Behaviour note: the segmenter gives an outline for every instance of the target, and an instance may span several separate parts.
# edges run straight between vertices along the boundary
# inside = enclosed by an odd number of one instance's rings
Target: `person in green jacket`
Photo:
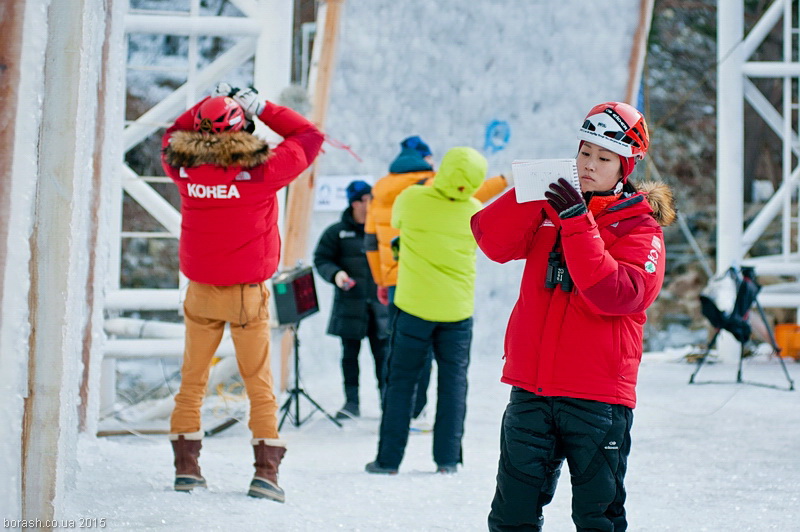
[[[397,474],[407,441],[415,386],[431,345],[438,367],[438,396],[433,441],[433,457],[439,473],[454,473],[462,459],[461,445],[466,411],[467,377],[472,331],[477,246],[470,228],[470,219],[483,205],[472,196],[484,180],[487,169],[487,160],[473,148],[457,147],[448,151],[431,186],[414,185],[403,191],[395,201],[392,212],[392,225],[400,230],[399,271],[394,303],[399,309],[395,319],[384,399],[377,458],[365,466],[368,473]]]

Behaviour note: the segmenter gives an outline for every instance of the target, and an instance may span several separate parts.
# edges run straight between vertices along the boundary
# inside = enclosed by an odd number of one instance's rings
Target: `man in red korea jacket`
[[[503,263],[512,260],[526,260],[518,300],[509,319],[504,345],[505,359],[502,381],[513,386],[503,421],[497,487],[489,520],[489,530],[540,530],[543,522],[542,507],[551,501],[564,457],[568,461],[573,489],[573,517],[577,530],[626,530],[624,478],[629,450],[638,368],[641,359],[645,311],[660,293],[665,271],[665,249],[661,226],[675,220],[671,191],[660,182],[634,186],[627,181],[637,159],[645,155],[649,141],[643,115],[625,103],[610,102],[593,107],[579,131],[580,145],[577,158],[580,192],[563,179],[550,187],[546,200],[517,203],[513,189],[472,217],[472,229],[479,246],[490,259]]]
[[[236,351],[237,363],[250,403],[249,427],[252,432],[256,471],[247,495],[284,502],[284,492],[278,485],[278,467],[285,453],[285,443],[278,438],[277,405],[272,386],[269,352],[270,334],[267,311],[268,293],[264,282],[275,273],[279,260],[280,245],[276,192],[294,179],[316,159],[324,137],[313,124],[294,111],[259,98],[254,88],[238,91],[220,83],[217,96],[205,98],[179,116],[163,137],[163,167],[180,190],[182,219],[180,245],[180,269],[190,280],[184,305],[186,333],[181,385],[171,419],[170,436],[175,458],[175,490],[186,491],[207,486],[198,464],[202,435],[200,413],[212,359],[228,322]],[[271,151],[265,142],[246,130],[255,117],[285,139]]]

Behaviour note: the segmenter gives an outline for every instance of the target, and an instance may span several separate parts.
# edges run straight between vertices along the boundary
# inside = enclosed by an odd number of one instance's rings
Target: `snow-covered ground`
[[[298,429],[287,422],[281,434],[290,444],[281,469],[280,483],[288,495],[284,505],[245,496],[253,471],[248,429],[241,424],[205,440],[200,462],[210,488],[190,494],[172,492],[172,454],[165,436],[81,437],[77,485],[69,494],[63,518],[104,518],[109,530],[183,530],[386,531],[484,530],[493,493],[498,453],[499,422],[510,389],[498,381],[502,361],[492,356],[474,355],[471,367],[463,469],[453,476],[435,475],[431,454],[431,434],[412,434],[399,475],[390,477],[369,475],[362,468],[375,457],[379,412],[368,355],[362,351],[362,418],[339,429],[318,413]],[[721,384],[687,385],[693,367],[682,362],[678,351],[645,355],[640,372],[639,396],[627,482],[630,529],[638,531],[800,531],[800,393],[734,383],[737,368],[730,364],[713,364],[702,369],[698,380],[721,380]],[[340,375],[334,371],[307,379],[305,389],[331,412],[341,405]],[[553,503],[546,509],[546,531],[571,531],[569,480],[564,474]],[[745,362],[744,379],[786,386],[778,361],[761,357]],[[800,381],[800,364],[790,361],[787,365],[795,381]],[[309,403],[301,402],[302,415],[312,411]]]

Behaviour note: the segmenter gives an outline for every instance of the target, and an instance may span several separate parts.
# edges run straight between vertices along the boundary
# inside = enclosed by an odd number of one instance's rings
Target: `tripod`
[[[341,423],[329,414],[300,387],[299,368],[299,339],[298,335],[299,321],[288,328],[293,331],[294,338],[294,388],[288,391],[289,396],[280,409],[283,413],[278,428],[280,430],[284,423],[287,417],[291,417],[293,426],[299,427],[313,415],[314,411],[318,410],[324,414],[329,420],[339,427],[342,427]],[[301,395],[307,399],[312,405],[316,409],[311,411],[305,418],[301,418],[300,411],[300,397]],[[294,404],[294,412],[292,412],[292,404]]]
[[[695,370],[690,377],[689,384],[707,384],[713,381],[695,382],[695,378],[699,372],[723,329],[729,330],[740,343],[740,355],[738,363],[737,377],[735,382],[770,388],[782,389],[775,385],[744,381],[742,367],[745,356],[745,344],[749,338],[752,331],[746,317],[753,305],[755,305],[764,323],[769,324],[763,308],[758,300],[757,295],[761,288],[755,280],[755,272],[752,268],[742,267],[740,280],[738,272],[733,268],[729,269],[728,274],[732,276],[737,284],[737,292],[733,310],[728,314],[721,312],[709,299],[701,297],[703,312],[715,328],[715,332],[705,351],[699,359]],[[789,374],[771,328],[767,326],[770,344],[777,356],[788,383],[788,391],[794,391],[794,383]]]

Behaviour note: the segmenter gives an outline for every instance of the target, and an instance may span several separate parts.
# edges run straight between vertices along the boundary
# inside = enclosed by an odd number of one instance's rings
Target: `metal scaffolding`
[[[744,31],[745,6],[743,0],[721,0],[718,5],[717,162],[717,273],[723,273],[732,265],[755,266],[757,274],[795,277],[795,281],[765,286],[758,298],[764,307],[800,308],[800,256],[797,245],[797,195],[800,170],[795,161],[800,154],[797,134],[800,66],[800,42],[798,34],[798,4],[796,0],[775,0],[745,36]],[[744,227],[744,101],[749,104],[782,141],[782,184],[748,225]],[[748,256],[752,247],[763,235],[766,229],[779,215],[781,222],[781,253],[773,255],[756,257]],[[751,57],[781,20],[782,26],[783,60],[766,62],[750,61]],[[775,108],[753,82],[754,78],[782,78],[783,91],[780,109]]]

